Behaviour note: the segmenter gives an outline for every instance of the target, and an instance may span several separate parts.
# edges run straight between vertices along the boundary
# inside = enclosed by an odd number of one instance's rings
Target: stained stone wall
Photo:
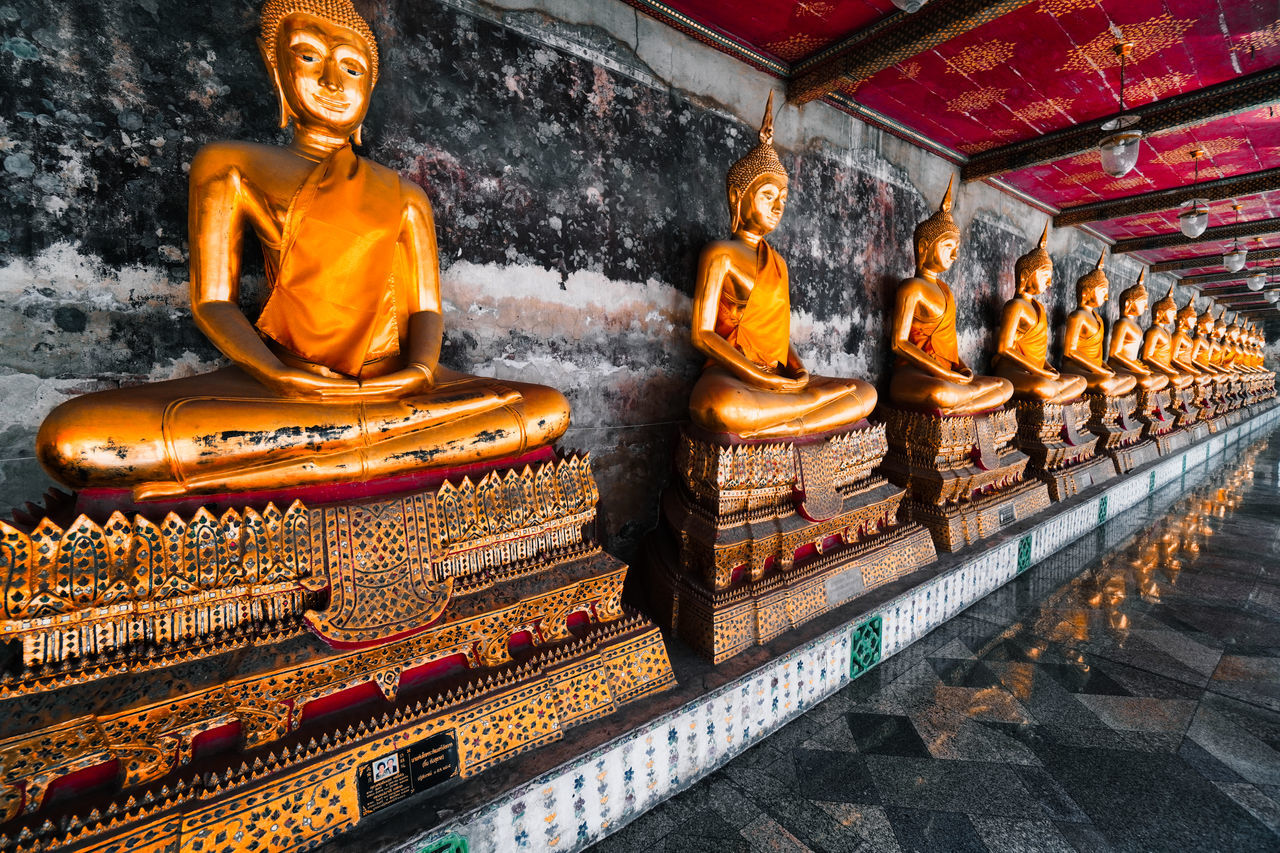
[[[780,84],[612,0],[384,0],[363,4],[379,37],[383,71],[365,133],[366,154],[421,183],[435,205],[447,316],[444,361],[456,369],[553,385],[568,394],[575,414],[564,445],[593,452],[607,545],[626,559],[655,519],[658,494],[668,475],[671,442],[701,362],[687,342],[693,277],[699,248],[725,231],[724,170],[753,144],[766,93]],[[0,158],[0,505],[14,505],[36,496],[48,484],[31,455],[40,418],[70,394],[203,372],[223,361],[188,319],[185,170],[200,145],[215,139],[284,140],[254,42],[258,0],[0,0]],[[794,341],[812,371],[887,381],[884,325],[895,282],[911,271],[911,229],[937,204],[953,166],[820,103],[779,111],[777,142],[792,176],[789,209],[772,241],[791,264]],[[983,370],[1003,302],[1012,294],[1012,262],[1038,238],[1046,216],[989,186],[961,186],[955,208],[965,241],[949,279],[959,299],[962,355]],[[1052,236],[1057,281],[1046,299],[1056,331],[1074,302],[1074,280],[1096,261],[1100,243],[1073,229]],[[1137,275],[1135,261],[1110,260],[1116,294]],[[262,288],[256,272],[246,286],[245,309],[253,314]]]

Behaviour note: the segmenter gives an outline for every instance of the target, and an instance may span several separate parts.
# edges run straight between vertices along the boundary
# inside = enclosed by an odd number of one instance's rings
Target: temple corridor
[[[591,848],[599,853],[634,851],[1158,851],[1277,850],[1280,844],[1280,466],[1280,430],[1199,467],[1001,588],[705,778]]]

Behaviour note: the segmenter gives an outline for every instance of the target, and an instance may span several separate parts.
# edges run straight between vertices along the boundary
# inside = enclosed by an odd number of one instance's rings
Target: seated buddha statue
[[[1079,375],[1086,379],[1087,391],[1109,397],[1127,395],[1137,386],[1137,379],[1134,375],[1119,374],[1103,362],[1103,353],[1106,330],[1103,319],[1097,310],[1108,298],[1109,282],[1103,269],[1105,254],[1104,248],[1095,267],[1076,282],[1078,306],[1066,319],[1063,362],[1064,373]]]
[[[916,264],[915,275],[898,284],[891,329],[891,347],[897,358],[889,388],[890,400],[895,407],[946,416],[979,414],[1001,407],[1013,395],[1013,384],[1006,378],[977,375],[959,358],[956,325],[956,302],[951,289],[939,276],[954,264],[961,236],[951,214],[953,188],[950,183],[938,211],[917,226],[914,233]]]
[[[729,169],[726,182],[732,237],[707,244],[700,257],[693,307],[692,343],[708,360],[692,391],[689,408],[693,422],[706,430],[754,439],[800,437],[854,425],[873,411],[877,399],[874,387],[860,380],[810,375],[790,341],[789,279],[785,260],[764,238],[779,225],[788,197],[788,175],[773,146],[772,97],[770,93],[757,145]]]
[[[1213,355],[1215,346],[1214,335],[1216,328],[1216,322],[1210,306],[1196,319],[1196,335],[1192,352],[1192,360],[1203,372],[1211,376],[1216,384],[1225,384],[1227,380],[1226,372],[1214,362]]]
[[[1049,327],[1046,309],[1035,297],[1046,289],[1052,280],[1053,266],[1046,247],[1048,230],[1047,224],[1037,247],[1017,260],[1015,265],[1016,293],[1004,306],[994,362],[996,375],[1012,382],[1014,399],[1060,404],[1074,401],[1085,390],[1086,380],[1079,376],[1063,376],[1047,362]]]
[[[1186,307],[1180,308],[1175,316],[1175,326],[1171,342],[1172,351],[1171,364],[1180,371],[1189,376],[1198,384],[1203,384],[1206,380],[1205,371],[1196,364],[1193,359],[1195,340],[1193,336],[1196,326],[1197,316],[1193,297]]]
[[[1169,293],[1152,306],[1152,322],[1144,336],[1141,356],[1142,362],[1154,372],[1167,377],[1171,386],[1176,389],[1186,388],[1194,382],[1195,376],[1190,372],[1179,368],[1173,361],[1173,338],[1168,328],[1173,321],[1178,308],[1172,297],[1173,285],[1170,285]]]
[[[1135,319],[1146,311],[1148,300],[1147,292],[1143,284],[1145,269],[1140,274],[1137,282],[1120,294],[1121,317],[1113,326],[1108,355],[1108,365],[1120,375],[1130,375],[1134,377],[1139,389],[1149,392],[1160,391],[1168,386],[1169,378],[1162,373],[1153,371],[1140,360],[1140,350],[1143,343],[1143,333]]]
[[[508,457],[552,443],[568,427],[569,407],[561,393],[547,387],[465,376],[439,364],[443,323],[432,207],[419,186],[353,152],[380,69],[373,32],[347,0],[268,0],[262,11],[259,47],[281,111],[281,127],[293,122],[292,141],[286,146],[241,142],[212,142],[198,152],[189,173],[190,293],[195,324],[232,363],[209,374],[86,395],[61,404],[44,421],[38,439],[39,457],[50,474],[72,488],[129,486],[137,500],[216,492],[237,492],[371,479]],[[242,241],[249,230],[256,236],[264,257],[270,291],[256,323],[239,306]]]

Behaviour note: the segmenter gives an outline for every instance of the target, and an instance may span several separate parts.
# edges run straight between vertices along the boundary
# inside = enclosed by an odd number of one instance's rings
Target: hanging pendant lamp
[[[1196,238],[1203,234],[1208,224],[1208,200],[1200,198],[1194,198],[1186,203],[1178,216],[1180,229],[1184,235],[1190,238]],[[1195,164],[1195,177],[1192,185],[1198,184],[1198,176],[1200,159],[1204,157],[1205,153],[1203,149],[1197,148],[1192,150],[1190,154]]]
[[[1143,133],[1136,126],[1140,120],[1137,115],[1125,114],[1124,91],[1125,78],[1124,74],[1126,58],[1132,53],[1133,42],[1117,42],[1113,49],[1119,59],[1120,69],[1119,115],[1103,124],[1103,130],[1108,133],[1098,144],[1102,169],[1109,176],[1119,178],[1129,173],[1136,165]]]
[[[1233,238],[1233,249],[1223,255],[1223,263],[1228,272],[1238,272],[1244,268],[1247,260],[1247,250],[1239,242],[1238,238]],[[1237,203],[1232,206],[1235,213],[1236,224],[1239,223],[1241,205]]]

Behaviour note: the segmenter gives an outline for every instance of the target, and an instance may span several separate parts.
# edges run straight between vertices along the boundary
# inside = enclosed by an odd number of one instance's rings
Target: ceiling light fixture
[[[1237,272],[1243,269],[1246,263],[1247,257],[1247,251],[1244,247],[1240,245],[1238,238],[1233,238],[1233,246],[1232,251],[1223,254],[1223,262],[1226,269],[1230,272]],[[1239,224],[1239,220],[1241,205],[1237,203],[1232,206],[1235,213],[1236,223]]]
[[[1250,291],[1257,292],[1263,289],[1267,280],[1267,275],[1261,271],[1257,271],[1246,278],[1246,285]]]
[[[1185,204],[1183,210],[1178,214],[1180,231],[1189,238],[1196,238],[1203,234],[1208,224],[1208,200],[1201,198],[1194,198]],[[1205,153],[1204,149],[1196,148],[1189,153],[1195,164],[1195,174],[1193,185],[1198,184],[1199,164]]]
[[[1119,59],[1120,69],[1119,115],[1103,124],[1102,129],[1108,133],[1098,144],[1103,171],[1110,176],[1117,178],[1124,176],[1136,166],[1143,133],[1136,126],[1139,120],[1137,115],[1125,114],[1124,89],[1125,60],[1132,52],[1133,42],[1121,41],[1112,48]]]

